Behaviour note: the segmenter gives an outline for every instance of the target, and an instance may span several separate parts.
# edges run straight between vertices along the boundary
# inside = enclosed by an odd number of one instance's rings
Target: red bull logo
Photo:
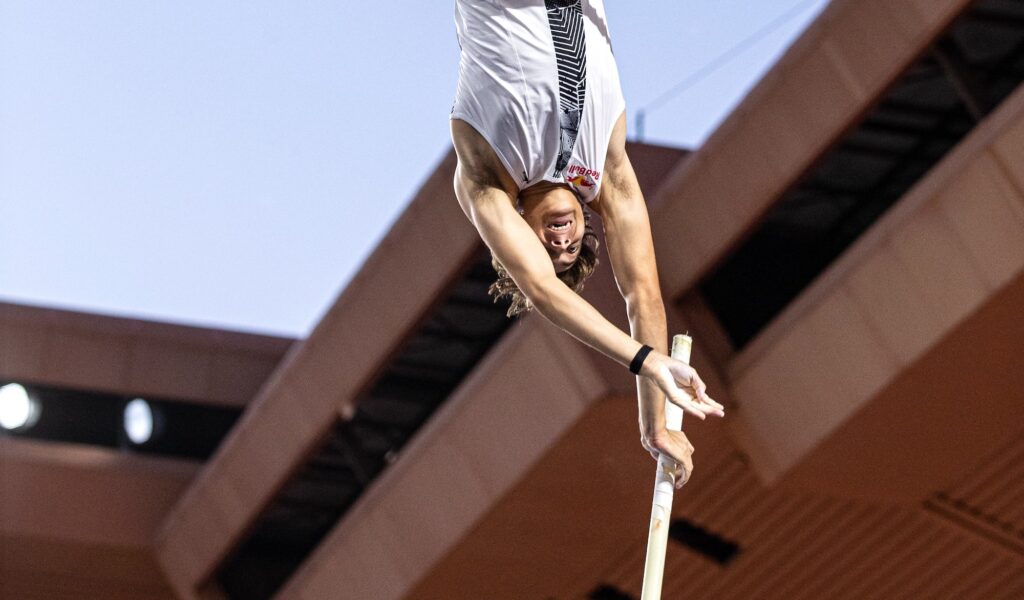
[[[594,185],[592,181],[588,180],[585,176],[581,175],[576,176],[571,178],[566,179],[567,183],[573,186],[578,187],[583,187],[590,188]]]
[[[600,178],[600,171],[592,170],[580,165],[570,165],[566,171],[565,179],[567,183],[575,187],[589,188],[593,188],[595,184],[594,182]]]

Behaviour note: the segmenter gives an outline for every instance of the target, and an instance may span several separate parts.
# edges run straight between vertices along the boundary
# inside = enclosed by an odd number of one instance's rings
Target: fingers
[[[695,370],[687,364],[680,361],[674,361],[670,370],[676,393],[668,393],[669,400],[682,408],[687,412],[703,420],[709,415],[724,416],[724,406],[715,401],[707,395],[706,385]]]
[[[718,410],[693,400],[693,399],[685,394],[674,394],[667,397],[670,401],[681,408],[687,413],[692,415],[704,421],[708,414],[717,414]]]
[[[720,416],[724,416],[724,406],[713,400],[706,393],[706,385],[699,376],[696,371],[691,369],[691,378],[690,387],[693,391],[693,394],[696,401],[713,409],[710,412]]]
[[[690,477],[690,473],[686,472],[681,466],[680,471],[676,478],[675,489],[680,489],[688,482]]]
[[[674,484],[677,489],[686,483],[692,474],[693,464],[692,456],[695,448],[682,431],[665,430],[648,439],[642,436],[642,443],[655,459],[662,458],[666,459],[666,467],[673,476]]]
[[[706,385],[696,372],[694,370],[691,377],[691,386],[695,393],[695,398],[702,401],[706,401]]]
[[[724,406],[716,401],[706,394],[705,390],[701,398],[704,402],[717,409],[720,411],[724,411]]]
[[[692,464],[688,466],[676,461],[676,466],[674,480],[675,484],[674,485],[675,489],[681,489],[688,481],[692,473]]]
[[[718,416],[724,416],[723,407],[709,398],[706,394],[706,387],[694,370],[685,363],[671,358],[651,375],[655,382],[670,401],[695,417],[704,420],[709,413]]]
[[[724,407],[705,394],[703,386],[695,397],[691,397],[687,399],[695,408],[707,415],[724,416]]]

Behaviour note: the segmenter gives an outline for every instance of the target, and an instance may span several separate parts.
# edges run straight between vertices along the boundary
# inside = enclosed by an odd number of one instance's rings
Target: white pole
[[[658,461],[654,491],[641,600],[660,600],[662,587],[665,559],[675,480],[675,461],[662,454]],[[692,338],[687,335],[674,335],[672,343],[671,357],[689,364],[692,346]],[[684,410],[666,399],[665,404],[666,427],[671,430],[681,431]]]

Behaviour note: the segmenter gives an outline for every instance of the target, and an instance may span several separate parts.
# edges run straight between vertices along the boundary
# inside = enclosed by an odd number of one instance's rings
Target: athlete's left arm
[[[634,171],[625,150],[626,123],[624,113],[616,124],[611,137],[599,196],[590,205],[602,218],[610,261],[619,290],[625,300],[632,337],[662,353],[667,353],[668,339],[665,308],[662,299],[649,218],[645,202]],[[644,378],[638,378],[639,421],[643,440],[665,434],[664,399],[657,387],[652,385]]]

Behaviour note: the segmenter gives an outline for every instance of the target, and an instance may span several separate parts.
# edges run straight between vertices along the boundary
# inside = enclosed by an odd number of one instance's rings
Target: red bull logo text
[[[565,176],[565,182],[578,188],[593,188],[596,180],[600,178],[600,172],[578,165],[572,165],[567,168]]]
[[[566,172],[568,176],[579,175],[592,178],[595,181],[600,178],[600,172],[595,170],[589,169],[580,165],[570,165]]]

